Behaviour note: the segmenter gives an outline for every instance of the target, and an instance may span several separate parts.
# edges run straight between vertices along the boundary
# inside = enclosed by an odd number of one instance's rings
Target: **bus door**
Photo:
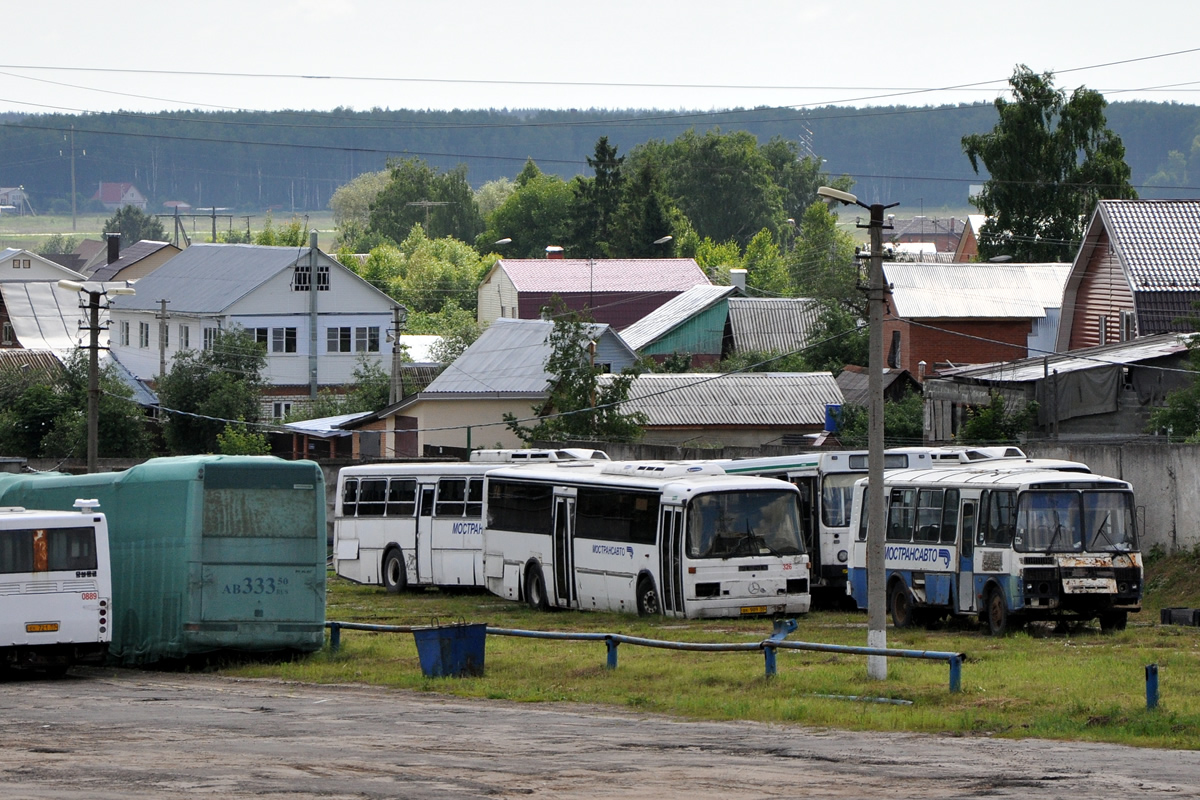
[[[961,505],[961,512],[959,528],[958,567],[958,593],[957,610],[963,613],[976,611],[973,568],[973,551],[976,531],[977,505],[976,500],[964,500]]]
[[[683,578],[683,552],[685,535],[684,514],[684,507],[663,505],[661,509],[661,531],[659,552],[660,558],[660,576],[661,584],[658,588],[663,612],[668,614],[672,613],[685,614]]]
[[[819,524],[819,506],[816,500],[817,482],[816,474],[811,475],[792,475],[788,480],[800,490],[799,505],[801,530],[805,549],[810,558],[810,572],[814,580],[818,580],[821,573],[821,549],[818,536]]]
[[[554,572],[554,605],[569,607],[574,607],[574,582],[572,578],[574,570],[573,555],[574,512],[575,498],[568,496],[555,496],[554,537],[553,544]]]
[[[435,484],[421,484],[420,489],[420,502],[415,531],[417,562],[416,568],[418,584],[434,584],[432,550],[432,528],[435,493]]]

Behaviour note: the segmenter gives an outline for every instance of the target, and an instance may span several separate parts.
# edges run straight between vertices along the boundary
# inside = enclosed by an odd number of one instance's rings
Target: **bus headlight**
[[[848,560],[848,552],[845,550],[840,550],[837,554],[837,558],[840,563],[846,563]]]

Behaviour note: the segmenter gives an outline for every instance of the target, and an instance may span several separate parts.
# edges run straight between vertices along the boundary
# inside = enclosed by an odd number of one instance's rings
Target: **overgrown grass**
[[[0,214],[0,247],[24,248],[37,253],[50,235],[56,234],[79,239],[99,239],[106,220],[112,216],[112,212],[102,213],[78,213],[73,231],[71,216]],[[308,227],[321,231],[320,246],[326,250],[332,250],[334,227],[331,211],[308,212]],[[193,242],[207,242],[211,237],[211,219],[200,218],[185,218],[186,229]],[[252,212],[251,228],[255,233],[262,230],[266,220],[266,212]],[[289,223],[293,215],[288,211],[275,211],[272,215],[275,226]],[[173,237],[174,223],[169,213],[160,216],[169,238]],[[235,229],[244,230],[246,225],[245,215],[232,211],[235,216],[232,224]],[[230,224],[228,219],[218,217],[217,223],[218,233],[227,230]],[[305,213],[295,215],[303,220]],[[154,208],[147,213],[157,213]]]
[[[1146,576],[1154,588],[1126,631],[1103,635],[1093,623],[1060,630],[1042,624],[1000,639],[988,638],[972,622],[954,622],[931,631],[888,629],[889,647],[966,652],[961,694],[948,692],[948,667],[943,663],[890,658],[887,682],[868,680],[864,656],[778,650],[778,674],[767,680],[762,653],[702,653],[621,645],[617,670],[608,670],[603,642],[566,642],[488,635],[483,678],[423,678],[412,635],[342,631],[341,648],[280,664],[251,663],[225,669],[225,674],[322,683],[358,683],[520,702],[586,702],[703,719],[743,719],[845,729],[1092,740],[1144,746],[1200,748],[1200,629],[1157,625],[1159,608],[1169,605],[1200,606],[1193,553],[1156,559]],[[330,620],[406,625],[469,621],[507,628],[608,632],[658,639],[699,642],[755,642],[771,633],[771,620],[648,620],[622,615],[575,612],[538,613],[484,593],[426,591],[393,596],[331,577],[327,615]],[[867,635],[864,614],[818,610],[802,618],[792,640],[862,645]],[[1161,702],[1155,711],[1145,709],[1145,665],[1158,664]],[[879,699],[911,701],[911,705],[884,703]]]

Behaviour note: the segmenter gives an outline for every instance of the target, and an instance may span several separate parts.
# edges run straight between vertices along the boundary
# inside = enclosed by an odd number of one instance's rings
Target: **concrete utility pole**
[[[885,289],[882,266],[882,234],[885,210],[898,204],[864,204],[853,194],[823,186],[818,188],[818,195],[841,203],[858,205],[870,211],[870,221],[866,226],[869,230],[871,245],[868,274],[869,337],[868,391],[869,403],[868,470],[867,594],[868,602],[868,648],[886,648],[885,516],[886,512],[883,480],[884,454],[883,339],[883,314]],[[885,656],[868,656],[868,677],[883,681],[887,676],[887,660]]]
[[[317,350],[318,338],[318,304],[317,300],[318,288],[317,274],[318,230],[310,230],[309,275],[309,290],[310,294],[309,313],[310,340],[309,345],[309,371],[310,399],[316,401],[318,394],[318,354]]]

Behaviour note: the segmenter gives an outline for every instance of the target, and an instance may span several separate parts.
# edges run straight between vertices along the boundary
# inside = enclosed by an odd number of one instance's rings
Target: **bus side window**
[[[466,515],[470,517],[480,517],[482,514],[483,478],[470,478],[468,485]]]
[[[869,509],[867,489],[865,487],[861,490],[860,497],[860,523],[858,533],[858,541],[866,541],[868,533],[868,516]]]
[[[357,517],[380,517],[384,516],[387,482],[386,478],[374,478],[370,479],[362,479],[360,483],[357,510]]]
[[[945,499],[942,516],[940,543],[954,544],[956,537],[956,523],[959,505],[959,489],[946,489],[945,494]]]
[[[918,492],[918,508],[914,540],[921,542],[938,542],[940,534],[939,530],[943,513],[943,507],[944,491],[939,489],[923,489]]]
[[[985,508],[984,519],[986,528],[982,533],[983,543],[988,545],[1007,546],[1011,544],[1015,530],[1015,493],[1010,491],[989,491],[987,504]]]
[[[890,541],[912,541],[916,510],[915,506],[917,492],[912,489],[893,489],[889,505],[887,533],[886,539]]]
[[[458,478],[444,478],[438,481],[437,490],[437,501],[435,507],[435,515],[441,517],[462,517],[465,509],[466,489],[466,480]]]
[[[392,478],[389,483],[387,500],[386,517],[412,517],[416,508],[416,500],[417,482],[413,479],[406,479]]]
[[[342,516],[347,517],[352,517],[356,516],[357,501],[358,493],[358,479],[346,479],[343,485],[342,502]]]

